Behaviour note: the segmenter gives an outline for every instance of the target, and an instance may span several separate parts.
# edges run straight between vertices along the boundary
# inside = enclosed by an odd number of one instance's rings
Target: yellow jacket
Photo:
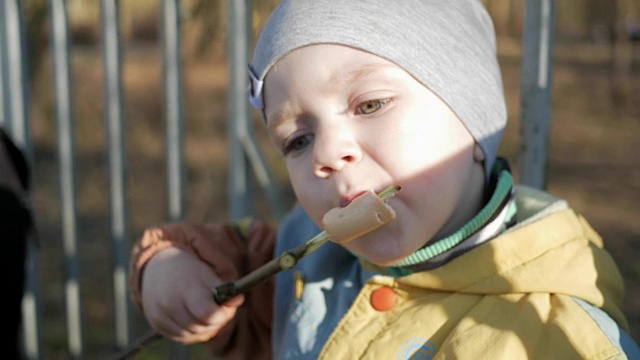
[[[322,359],[385,359],[408,358],[413,353],[415,358],[430,359],[615,359],[619,353],[593,320],[572,297],[577,297],[603,309],[626,329],[627,324],[620,308],[623,286],[621,277],[609,254],[602,249],[602,240],[584,220],[568,208],[510,231],[439,268],[399,278],[375,276],[365,285],[351,308],[330,337],[321,353]],[[391,287],[396,295],[395,305],[387,311],[376,311],[371,304],[372,294],[381,287]]]

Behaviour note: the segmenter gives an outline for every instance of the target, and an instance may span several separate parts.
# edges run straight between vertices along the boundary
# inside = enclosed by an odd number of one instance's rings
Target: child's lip
[[[362,195],[368,191],[361,191],[350,195],[344,196],[341,197],[340,202],[340,207],[345,207],[349,205],[354,199]]]

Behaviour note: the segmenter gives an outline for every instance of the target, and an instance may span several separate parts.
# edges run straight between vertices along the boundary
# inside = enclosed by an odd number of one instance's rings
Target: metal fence
[[[131,309],[126,283],[129,254],[129,233],[126,177],[127,171],[125,117],[123,110],[122,65],[119,0],[101,0],[101,21],[105,91],[103,100],[105,105],[104,121],[107,134],[111,241],[114,259],[112,273],[114,330],[113,349],[122,349],[132,342]],[[74,141],[73,87],[71,81],[69,21],[66,0],[49,0],[50,40],[54,68],[55,116],[57,127],[58,157],[64,257],[67,345],[70,358],[79,359],[88,356],[84,347],[78,256],[78,230],[76,198],[76,171]],[[255,178],[277,214],[283,213],[280,193],[268,166],[257,146],[251,128],[251,115],[245,93],[248,80],[246,72],[251,38],[251,4],[249,0],[227,0],[229,77],[229,163],[228,214],[234,220],[252,212],[249,184]],[[520,172],[520,182],[537,187],[544,187],[548,130],[550,122],[551,66],[555,0],[527,0],[523,49],[522,94]],[[184,215],[184,105],[182,84],[180,0],[161,0],[164,73],[164,95],[166,131],[167,193],[170,220],[181,220]],[[28,70],[23,2],[19,0],[3,0],[0,4],[0,122],[33,164],[33,147],[29,121]],[[29,359],[47,359],[47,350],[43,343],[41,306],[41,285],[38,280],[39,269],[34,242],[30,240],[25,295],[23,301],[23,338],[25,355]]]

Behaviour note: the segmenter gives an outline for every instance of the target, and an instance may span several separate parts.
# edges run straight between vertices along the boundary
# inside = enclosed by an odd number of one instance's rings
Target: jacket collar
[[[490,240],[503,232],[515,223],[516,204],[513,199],[514,191],[514,184],[508,164],[504,159],[498,157],[492,170],[489,182],[491,196],[482,210],[456,232],[444,238],[429,243],[395,265],[390,267],[380,267],[361,258],[364,267],[373,271],[394,276],[404,276],[415,272],[433,269],[443,265],[479,245]]]

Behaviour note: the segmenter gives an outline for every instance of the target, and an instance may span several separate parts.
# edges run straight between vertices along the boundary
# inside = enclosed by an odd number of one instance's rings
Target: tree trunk
[[[632,49],[632,43],[625,30],[625,20],[630,13],[630,9],[626,0],[615,0],[611,3],[615,6],[615,19],[613,23],[613,40],[611,44],[611,101],[618,113],[624,112],[630,105],[631,87]]]

